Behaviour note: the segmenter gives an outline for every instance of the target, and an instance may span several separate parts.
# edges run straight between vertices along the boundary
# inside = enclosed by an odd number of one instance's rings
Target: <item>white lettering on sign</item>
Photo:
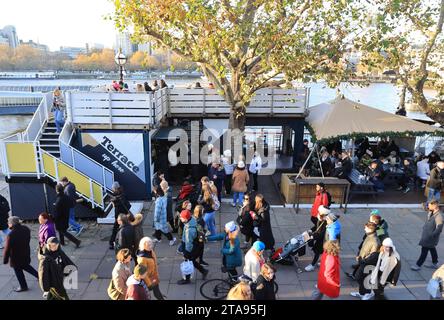
[[[121,163],[125,166],[132,171],[137,174],[140,170],[138,166],[136,166],[133,162],[128,159],[128,157],[121,152],[113,145],[111,140],[108,137],[104,136],[101,145],[105,148],[118,159],[120,163]],[[118,170],[123,174],[124,170],[117,162],[118,161],[113,161],[111,164]],[[103,159],[106,160],[105,157],[107,155],[103,155]],[[111,159],[107,160],[108,161]]]

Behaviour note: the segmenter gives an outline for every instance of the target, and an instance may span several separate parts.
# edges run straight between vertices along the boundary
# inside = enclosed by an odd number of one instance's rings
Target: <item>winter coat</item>
[[[145,280],[136,280],[132,274],[128,279],[126,285],[127,283],[127,292],[125,298],[125,300],[150,300],[150,296],[148,287],[147,286],[144,281]]]
[[[340,241],[341,227],[339,220],[337,220],[334,222],[326,226],[325,241],[329,241],[336,240]]]
[[[62,193],[58,193],[56,199],[54,206],[54,215],[55,225],[56,229],[60,231],[67,230],[69,226],[69,212],[71,205],[71,201],[68,196]]]
[[[249,182],[249,176],[246,169],[242,169],[236,168],[233,173],[232,178],[232,191],[235,192],[241,192],[245,193],[247,191],[247,187]]]
[[[29,228],[23,225],[19,224],[12,228],[10,234],[7,236],[4,250],[3,257],[4,264],[10,263],[11,268],[23,268],[27,266],[31,263],[30,252],[30,246],[31,232]]]
[[[221,192],[223,184],[225,177],[225,172],[223,169],[215,168],[212,166],[211,166],[208,171],[208,176],[210,180],[210,181],[214,181],[214,183],[217,188],[218,192]],[[214,179],[214,176],[216,176],[216,179]]]
[[[228,269],[233,269],[237,267],[242,266],[242,252],[240,248],[240,241],[238,236],[235,237],[233,246],[231,243],[226,232],[207,237],[207,241],[219,241],[223,240],[223,244],[222,246],[221,253],[223,256],[224,266]]]
[[[442,190],[444,184],[443,179],[444,181],[444,172],[437,167],[434,167],[430,172],[430,176],[429,180],[427,184],[427,187],[430,188],[437,190]]]
[[[378,237],[377,237],[375,231],[374,233],[368,234],[367,235],[364,240],[360,250],[359,253],[358,257],[363,261],[365,261],[372,258],[375,254],[379,253],[379,251],[381,244]]]
[[[167,196],[162,196],[164,197],[157,197],[155,203],[154,220],[154,224],[155,230],[159,230],[165,233],[169,233],[169,229],[167,221]]]
[[[114,207],[115,219],[117,219],[118,215],[121,214],[129,214],[131,205],[123,192],[120,192],[111,197],[111,203],[112,201]]]
[[[323,252],[323,247],[325,236],[327,224],[325,220],[319,221],[321,220],[318,220],[316,226],[311,229],[312,231],[312,235],[313,239],[311,243],[312,245],[313,252],[318,254],[322,254]]]
[[[234,171],[235,165],[230,163],[227,158],[223,158],[223,162],[224,170],[226,175],[232,175]]]
[[[119,297],[115,300],[124,300],[127,292],[127,285],[126,283],[129,278],[131,275],[131,271],[130,266],[119,261],[115,264],[112,274],[113,287],[119,292]]]
[[[185,249],[189,254],[193,253],[194,243],[194,241],[197,236],[197,223],[195,218],[191,216],[191,219],[186,223],[185,223],[183,231],[182,240],[185,245]]]
[[[427,220],[424,225],[419,245],[426,248],[433,248],[437,246],[439,241],[439,238],[443,228],[443,220],[441,212],[439,210],[433,214],[429,213]]]
[[[143,231],[143,225],[142,227],[143,221],[143,215],[139,213],[134,216],[135,221],[131,222],[131,224],[134,228],[135,237],[135,241],[136,247],[139,245],[140,241],[144,236]]]
[[[67,195],[70,201],[70,208],[71,208],[75,207],[77,198],[76,187],[72,182],[70,182],[64,187],[64,191],[65,195]]]
[[[51,237],[56,237],[56,234],[54,222],[48,221],[45,223],[40,225],[39,228],[38,236],[39,242],[40,247],[42,247],[46,244],[47,240]]]
[[[252,249],[250,249],[245,256],[245,265],[244,263],[243,273],[254,281],[256,281],[260,274],[261,266],[261,262],[258,258],[255,251]]]
[[[266,250],[274,248],[275,240],[273,236],[270,218],[270,207],[267,202],[264,202],[263,207],[259,209],[256,213],[256,219],[254,219],[253,224],[256,228],[257,226],[260,234],[259,238],[260,242],[261,240],[265,245]]]
[[[167,205],[166,209],[167,215],[167,221],[169,221],[173,219],[173,190],[171,186],[170,185],[166,193],[167,199]]]
[[[334,166],[330,158],[331,157],[327,157],[324,159],[321,158],[321,165],[324,176],[330,176],[332,171],[334,167]]]
[[[339,256],[330,255],[325,252],[321,255],[320,269],[318,275],[317,287],[320,292],[331,298],[335,298],[339,296],[340,290],[340,260]]]
[[[381,286],[385,286],[387,282],[390,282],[391,284],[396,285],[400,274],[401,265],[399,253],[394,250],[391,256],[389,256],[384,252],[379,253],[378,259],[376,265],[371,274],[370,284],[377,284]],[[381,265],[385,265],[385,269],[381,270]],[[381,263],[385,260],[386,262],[385,264]]]
[[[66,270],[64,269],[68,266],[72,266],[75,267],[75,265],[72,261],[63,251],[60,247],[55,251],[50,251],[45,245],[42,249],[38,256],[39,262],[38,274],[39,276],[39,283],[41,288],[43,292],[49,292],[51,288],[55,289],[59,295],[66,296],[66,292],[63,283]]]
[[[8,202],[7,199],[0,195],[0,230],[3,230],[8,229],[8,224],[7,219],[8,221],[9,215],[10,207]]]
[[[266,280],[264,276],[262,274],[258,276],[258,277],[253,291],[255,300],[276,300],[276,297],[274,289],[274,283],[275,277],[271,280],[270,281]]]
[[[248,209],[252,206],[247,206],[242,208],[240,212],[237,221],[238,225],[239,223],[240,232],[246,236],[250,237],[253,233],[254,226],[253,225],[253,219],[250,214],[250,210]]]
[[[407,178],[412,178],[416,176],[416,169],[414,165],[412,164],[408,164],[410,165],[403,165],[403,167],[402,168],[404,173]]]
[[[158,270],[157,259],[156,255],[154,251],[148,251],[142,250],[144,251],[138,251],[137,254],[137,263],[146,267],[147,267],[147,275],[144,279],[145,282],[148,287],[148,288],[159,284],[159,277]]]
[[[318,216],[318,212],[319,206],[323,205],[324,207],[328,207],[328,197],[326,192],[317,192],[315,198],[314,202],[311,209],[311,215],[312,217],[316,217]]]
[[[135,248],[139,245],[135,243],[135,238],[136,240],[134,228],[132,225],[128,224],[122,224],[117,232],[115,249],[116,253],[120,250],[125,248],[129,249],[132,254],[135,252]]]

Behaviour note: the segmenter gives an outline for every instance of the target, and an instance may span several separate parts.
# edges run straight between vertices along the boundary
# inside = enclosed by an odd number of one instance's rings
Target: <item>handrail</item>
[[[35,141],[38,139],[44,125],[48,121],[49,117],[49,113],[52,105],[52,93],[43,94],[43,98],[27,127],[22,135],[25,141]]]

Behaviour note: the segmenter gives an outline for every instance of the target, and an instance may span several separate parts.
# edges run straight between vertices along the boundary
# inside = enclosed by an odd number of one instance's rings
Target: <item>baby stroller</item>
[[[273,263],[279,263],[285,265],[295,265],[297,269],[296,269],[298,273],[302,273],[302,269],[300,267],[298,263],[298,257],[305,255],[306,250],[306,246],[309,240],[310,240],[310,236],[308,232],[305,232],[296,236],[287,241],[283,247],[277,249],[273,254],[269,260]]]

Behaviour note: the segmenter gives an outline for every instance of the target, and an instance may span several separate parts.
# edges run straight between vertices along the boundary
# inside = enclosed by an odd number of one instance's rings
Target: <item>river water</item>
[[[392,113],[394,113],[398,105],[400,88],[390,83],[373,83],[366,87],[354,86],[347,84],[342,84],[339,88],[342,93],[349,99]],[[43,86],[70,85],[95,86],[109,84],[111,80],[101,80],[69,79],[39,80],[0,80],[0,86]],[[32,116],[16,115],[18,116],[0,116],[0,139],[14,133],[25,129]],[[327,102],[335,98],[337,90],[330,88],[323,83],[309,83],[304,85],[310,88],[309,105],[313,106],[323,102]],[[185,86],[192,84],[200,79],[166,79],[168,85]],[[428,119],[425,115],[418,113],[410,112],[407,116],[418,119]],[[143,83],[143,80],[129,80],[130,86],[139,83]],[[425,92],[428,97],[435,95],[433,90],[429,90]]]

